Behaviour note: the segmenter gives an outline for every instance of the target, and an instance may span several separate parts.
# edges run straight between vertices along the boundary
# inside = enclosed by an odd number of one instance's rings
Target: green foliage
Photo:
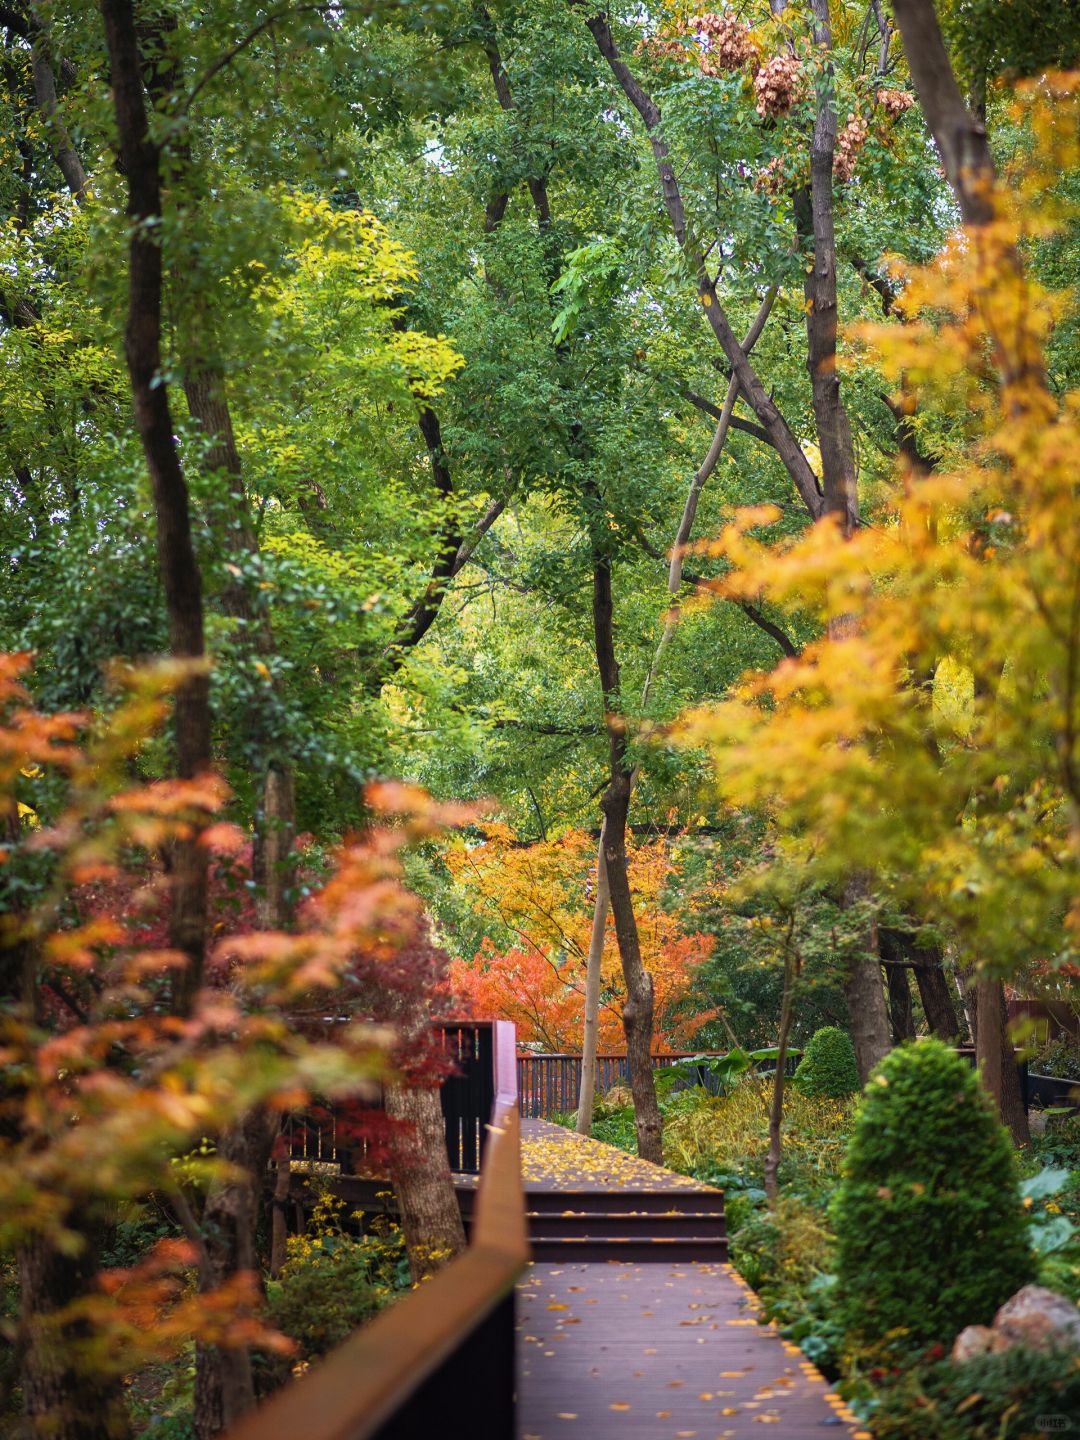
[[[794,1086],[805,1095],[829,1096],[837,1098],[851,1095],[859,1089],[859,1077],[853,1044],[847,1032],[835,1027],[823,1027],[815,1032],[807,1044],[803,1058],[800,1062],[793,1079]]]
[[[345,1230],[342,1220],[343,1202],[326,1193],[320,1197],[313,1211],[307,1234],[288,1238],[288,1257],[277,1279],[267,1286],[267,1310],[272,1323],[296,1343],[297,1349],[291,1360],[277,1360],[268,1367],[278,1381],[284,1379],[290,1366],[304,1366],[332,1350],[411,1282],[401,1228],[385,1217],[377,1217],[359,1239]]]
[[[908,1369],[880,1391],[871,1406],[874,1440],[1026,1440],[1068,1429],[1080,1412],[1080,1356],[1036,1351],[1017,1346],[1000,1353],[976,1357],[960,1365],[944,1361],[925,1367]]]
[[[820,1209],[798,1195],[784,1195],[774,1209],[762,1209],[736,1232],[733,1242],[733,1260],[745,1280],[758,1292],[775,1292],[779,1287],[803,1290],[814,1278],[831,1272],[833,1256],[833,1239]]]
[[[1029,1062],[1029,1069],[1034,1073],[1080,1081],[1080,1045],[1062,1038],[1047,1043]]]
[[[292,1259],[283,1267],[278,1281],[268,1287],[268,1315],[277,1328],[297,1342],[299,1361],[310,1361],[329,1352],[381,1308],[380,1292],[372,1282],[370,1274],[370,1257],[363,1243],[343,1239],[338,1242],[313,1248],[309,1254]]]
[[[1004,1300],[1032,1278],[1034,1268],[1017,1185],[1016,1163],[1007,1134],[993,1115],[976,1076],[964,1060],[938,1041],[931,1040],[894,1049],[875,1071],[860,1105],[832,1213],[838,1238],[837,1311],[853,1348],[949,1343],[965,1324],[987,1323]]]

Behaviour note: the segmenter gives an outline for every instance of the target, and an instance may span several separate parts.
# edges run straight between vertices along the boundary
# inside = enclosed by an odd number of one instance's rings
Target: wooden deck
[[[518,1287],[518,1440],[735,1440],[755,1440],[759,1425],[775,1424],[782,1440],[820,1440],[824,1433],[858,1438],[867,1434],[800,1351],[758,1318],[759,1301],[725,1260],[721,1192],[540,1120],[522,1123],[522,1162],[534,1255],[540,1255]],[[554,1242],[561,1258],[548,1260],[543,1250],[545,1231],[555,1219],[562,1227]],[[575,1239],[586,1259],[575,1259]]]

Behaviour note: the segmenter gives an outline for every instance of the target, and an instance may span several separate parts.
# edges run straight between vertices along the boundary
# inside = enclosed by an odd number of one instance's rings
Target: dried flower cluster
[[[876,92],[876,100],[889,118],[894,121],[915,104],[915,97],[906,91],[882,88]]]
[[[653,59],[658,59],[671,57],[681,60],[687,60],[687,51],[685,43],[678,39],[669,38],[662,32],[656,35],[644,38],[637,45],[634,51],[635,55],[646,55]]]
[[[834,174],[837,180],[842,181],[850,180],[854,173],[859,153],[869,134],[869,124],[861,115],[851,112],[838,135],[834,155]]]
[[[763,117],[777,117],[787,113],[801,92],[803,73],[802,65],[794,56],[783,54],[772,57],[760,69],[754,79],[757,113]]]
[[[754,188],[774,198],[778,197],[788,188],[785,165],[785,156],[775,156],[757,176],[754,183]]]
[[[702,73],[715,76],[722,72],[730,72],[740,69],[747,61],[756,62],[757,53],[750,36],[749,28],[729,15],[707,13],[696,20],[697,33],[704,39],[705,47],[701,53],[699,62]]]

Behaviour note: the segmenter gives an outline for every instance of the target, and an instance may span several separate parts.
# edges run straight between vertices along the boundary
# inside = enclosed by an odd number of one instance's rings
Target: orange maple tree
[[[458,839],[447,852],[448,868],[486,932],[477,954],[452,961],[448,978],[457,1010],[469,1016],[507,1018],[516,1024],[519,1043],[529,1048],[571,1052],[580,1050],[584,1011],[585,974],[596,879],[596,839],[576,829],[547,841],[522,846],[506,824],[488,824],[479,845]],[[655,988],[657,1048],[681,1049],[693,1046],[695,1032],[710,1016],[709,1012],[690,1013],[686,1003],[696,967],[712,953],[713,939],[688,925],[684,902],[673,908],[683,870],[679,851],[666,836],[633,847],[628,864],[644,960]],[[600,1049],[620,1053],[625,1047],[621,1015],[624,993],[614,926],[609,916],[602,963]]]

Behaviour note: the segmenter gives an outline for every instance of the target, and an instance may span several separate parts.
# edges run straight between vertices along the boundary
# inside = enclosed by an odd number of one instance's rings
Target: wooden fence
[[[520,1154],[519,1113],[513,1097],[499,1094],[492,1112],[470,1246],[466,1252],[418,1289],[406,1295],[356,1333],[299,1382],[290,1383],[228,1432],[227,1440],[397,1440],[453,1433],[460,1421],[460,1433],[495,1440],[514,1440],[515,1283],[529,1260]]]

